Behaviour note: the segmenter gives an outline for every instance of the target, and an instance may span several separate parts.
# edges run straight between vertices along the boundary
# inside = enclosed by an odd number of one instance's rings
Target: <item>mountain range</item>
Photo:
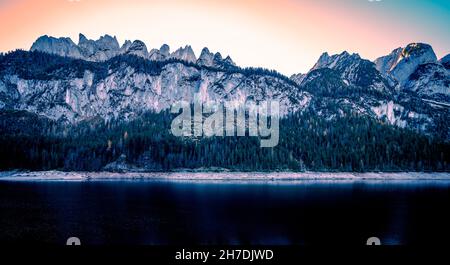
[[[126,41],[121,47],[116,38],[106,35],[96,40],[90,40],[80,33],[78,45],[69,38],[58,38],[43,36],[37,39],[31,47],[30,52],[42,52],[95,63],[96,68],[105,68],[105,75],[99,74],[89,68],[88,64],[82,64],[81,68],[71,72],[71,60],[61,64],[58,68],[47,70],[44,78],[28,78],[10,68],[17,67],[4,61],[15,53],[3,56],[0,75],[0,108],[25,110],[57,120],[62,119],[73,123],[98,116],[105,118],[130,118],[149,109],[160,110],[168,107],[175,101],[180,99],[191,100],[194,93],[200,92],[205,100],[232,100],[243,101],[251,97],[258,100],[268,97],[280,99],[286,111],[295,111],[310,107],[326,113],[326,104],[320,99],[325,96],[339,105],[398,126],[418,129],[424,132],[435,132],[435,116],[449,115],[450,94],[449,55],[438,61],[430,44],[412,43],[403,48],[398,48],[372,62],[362,58],[357,54],[344,53],[333,55],[324,52],[308,73],[294,75],[289,78],[264,71],[244,72],[242,68],[237,67],[230,57],[222,58],[221,53],[212,53],[204,47],[198,59],[189,45],[171,52],[169,46],[164,44],[160,49],[152,49],[148,52],[145,44],[141,41]],[[157,74],[138,70],[129,62],[115,62],[114,57],[135,55],[149,62],[160,62],[161,68]],[[358,98],[339,97],[332,94],[361,89],[365,94]],[[450,136],[448,130],[444,134]]]
[[[411,131],[428,137],[450,141],[449,121],[450,95],[450,54],[438,60],[430,44],[413,43],[395,49],[390,53],[371,61],[345,51],[334,55],[323,53],[310,71],[287,77],[275,71],[261,68],[244,68],[237,66],[229,56],[223,58],[221,54],[210,52],[208,48],[203,48],[198,58],[189,45],[171,52],[170,47],[165,44],[158,49],[154,48],[149,51],[143,41],[126,41],[121,46],[115,37],[106,35],[92,41],[80,33],[77,45],[69,38],[58,38],[43,36],[36,40],[29,51],[17,50],[0,55],[0,111],[19,111],[24,115],[33,115],[57,124],[75,125],[92,121],[117,121],[130,122],[138,119],[148,112],[160,112],[166,110],[175,102],[181,100],[192,101],[197,92],[203,100],[244,102],[250,100],[278,99],[281,103],[281,113],[286,116],[297,113],[313,113],[326,121],[337,121],[355,116],[371,119],[377,123]]]

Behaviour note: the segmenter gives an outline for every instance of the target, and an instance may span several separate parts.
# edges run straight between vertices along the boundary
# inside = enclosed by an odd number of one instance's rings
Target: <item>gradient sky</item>
[[[8,51],[18,48],[29,49],[36,38],[45,34],[58,37],[65,36],[71,37],[74,42],[78,44],[78,33],[84,33],[88,38],[97,39],[100,35],[109,34],[117,37],[121,45],[125,39],[140,39],[146,43],[148,49],[158,48],[164,43],[169,44],[172,50],[190,43],[197,56],[205,45],[212,51],[220,51],[223,56],[230,55],[239,66],[260,66],[277,70],[287,75],[308,71],[324,50],[331,54],[344,51],[359,53],[363,57],[371,60],[388,53],[395,48],[414,42],[431,43],[439,59],[450,52],[450,0],[342,0],[338,1],[324,0],[171,0],[0,0],[0,51]]]

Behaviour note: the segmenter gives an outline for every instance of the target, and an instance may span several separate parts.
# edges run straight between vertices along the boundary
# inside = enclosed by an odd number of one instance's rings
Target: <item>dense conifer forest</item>
[[[13,169],[48,170],[52,169],[67,170],[95,171],[125,155],[127,163],[148,171],[159,171],[219,167],[239,171],[266,171],[283,170],[302,171],[306,170],[321,171],[450,171],[449,160],[450,144],[437,138],[427,137],[408,130],[384,124],[366,117],[350,114],[331,120],[324,119],[311,112],[296,113],[284,118],[280,121],[280,140],[278,146],[271,148],[260,148],[259,139],[255,137],[203,137],[197,138],[175,137],[171,134],[170,125],[174,115],[168,112],[154,113],[150,112],[131,122],[115,121],[105,122],[101,119],[80,123],[75,126],[61,124],[23,111],[5,111],[0,114],[0,170]]]

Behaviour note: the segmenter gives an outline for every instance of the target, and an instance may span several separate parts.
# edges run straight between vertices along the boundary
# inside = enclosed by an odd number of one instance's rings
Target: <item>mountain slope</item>
[[[450,96],[448,57],[445,57],[438,61],[434,52],[430,45],[422,43],[412,43],[403,48],[397,48],[388,55],[379,58],[374,61],[378,70],[384,75],[386,79],[393,80],[398,91],[407,90],[417,92],[418,96],[439,101],[444,103],[449,102]]]
[[[323,54],[309,73],[301,75],[295,75],[290,79],[273,71],[256,68],[240,68],[228,57],[223,59],[220,53],[212,53],[205,47],[197,60],[190,45],[171,53],[167,45],[149,51],[142,41],[127,41],[120,47],[115,38],[107,35],[96,41],[89,40],[81,34],[78,46],[66,38],[41,37],[33,45],[32,52],[18,51],[0,56],[0,109],[24,110],[63,122],[74,123],[98,117],[107,120],[116,119],[131,120],[148,111],[160,111],[166,109],[179,100],[192,101],[195,93],[200,93],[202,100],[244,102],[248,100],[280,99],[282,115],[309,109],[322,114],[325,119],[333,119],[349,111],[400,127],[409,128],[430,135],[438,135],[450,138],[448,126],[442,126],[442,121],[448,119],[448,69],[434,59],[431,47],[424,44],[410,44],[403,50],[395,49],[394,53],[373,63],[355,54],[343,53],[335,55]],[[412,66],[416,67],[399,89],[398,73],[406,73]],[[434,63],[422,64],[429,61]]]
[[[138,41],[127,41],[120,47],[114,37],[105,36],[95,41],[80,35],[79,45],[66,38],[41,37],[35,43],[31,51],[16,51],[0,55],[0,168],[87,170],[127,170],[164,171],[182,168],[221,167],[237,170],[327,170],[350,171],[381,170],[449,170],[448,142],[450,138],[448,122],[450,104],[448,96],[449,83],[447,57],[437,61],[432,58],[430,50],[426,45],[408,45],[407,53],[402,49],[373,63],[355,54],[343,53],[331,56],[324,53],[309,73],[294,75],[289,78],[274,71],[260,68],[243,68],[236,66],[232,59],[204,48],[198,58],[189,45],[170,53],[170,47],[166,45],[148,50],[144,42]],[[170,106],[181,100],[192,101],[197,93],[203,101],[243,103],[249,101],[276,99],[281,102],[280,141],[274,148],[259,148],[259,137],[175,137],[170,132],[170,124],[174,116],[169,111]],[[408,72],[407,79],[397,79]]]
[[[390,86],[376,69],[374,63],[363,59],[357,54],[350,54],[344,51],[343,53],[330,56],[326,53],[322,54],[317,62],[311,70],[326,68],[332,69],[338,72],[345,83],[349,84],[370,90],[375,90],[389,94],[391,90]]]
[[[275,98],[283,103],[283,112],[300,106],[292,101],[304,101],[308,94],[298,90],[289,79],[277,77],[278,75],[262,69],[243,69],[235,67],[231,69],[225,70],[219,68],[207,67],[176,59],[159,62],[128,55],[117,56],[105,62],[94,62],[75,60],[34,52],[29,53],[21,51],[5,55],[1,59],[0,77],[1,99],[3,108],[27,110],[56,120],[60,119],[67,120],[72,123],[97,116],[107,119],[114,118],[122,118],[127,119],[139,116],[139,114],[148,110],[160,110],[170,107],[174,102],[182,100],[192,101],[195,93],[199,93],[204,100],[220,101],[224,100],[242,102],[249,98],[256,100]]]

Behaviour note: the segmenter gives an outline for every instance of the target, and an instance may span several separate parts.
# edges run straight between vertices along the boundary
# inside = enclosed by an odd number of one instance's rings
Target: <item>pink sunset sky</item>
[[[77,44],[79,32],[85,34],[88,38],[95,39],[104,34],[116,35],[121,45],[127,39],[133,40],[139,39],[145,42],[148,49],[158,48],[165,43],[169,44],[172,51],[181,46],[191,45],[198,56],[202,48],[206,46],[212,51],[220,51],[223,56],[230,55],[239,66],[260,66],[277,70],[286,75],[309,71],[323,51],[332,54],[346,50],[351,53],[358,53],[363,57],[371,60],[388,53],[395,48],[404,46],[412,42],[423,42],[431,44],[439,58],[449,53],[450,35],[448,29],[450,22],[450,1],[378,0],[345,0],[341,1],[323,0],[312,1],[300,0],[162,0],[147,1],[139,0],[0,0],[0,51],[5,52],[19,48],[28,50],[35,39],[42,35],[48,35],[57,37],[68,36]]]

